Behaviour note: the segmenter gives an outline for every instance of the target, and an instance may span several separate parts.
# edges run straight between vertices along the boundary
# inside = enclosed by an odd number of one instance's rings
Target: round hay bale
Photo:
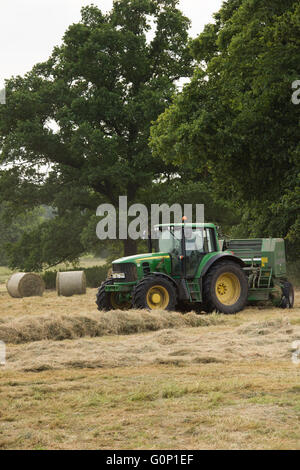
[[[16,273],[11,276],[7,282],[7,290],[11,297],[16,298],[30,297],[39,296],[43,296],[45,288],[44,282],[40,276],[36,274],[32,273]]]
[[[72,272],[58,272],[56,280],[56,289],[59,296],[63,296],[68,297],[75,295],[81,295],[86,294],[86,276],[84,271],[76,271]]]

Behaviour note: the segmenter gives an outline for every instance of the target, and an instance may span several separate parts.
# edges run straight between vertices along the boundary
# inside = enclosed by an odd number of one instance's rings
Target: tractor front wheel
[[[127,310],[131,308],[131,302],[127,300],[127,299],[123,297],[122,293],[116,292],[106,292],[105,287],[109,285],[113,284],[113,281],[110,280],[103,282],[97,293],[97,298],[96,302],[99,311],[120,310]]]
[[[147,276],[137,285],[134,291],[133,296],[133,304],[134,308],[140,309],[157,310],[175,310],[176,300],[176,290],[172,283],[166,279],[162,276]]]
[[[247,278],[242,268],[236,263],[232,261],[224,261],[212,266],[209,271],[204,280],[203,287],[203,294],[204,300],[203,309],[208,313],[215,311],[227,314],[234,314],[244,309],[247,303],[248,291],[248,283]]]

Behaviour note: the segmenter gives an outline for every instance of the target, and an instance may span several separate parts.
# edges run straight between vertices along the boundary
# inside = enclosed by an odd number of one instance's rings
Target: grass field
[[[300,449],[300,366],[292,362],[292,342],[300,339],[300,290],[296,296],[296,307],[292,310],[282,310],[269,307],[250,308],[235,316],[182,314],[161,312],[151,313],[138,311],[103,313],[97,312],[95,301],[96,290],[89,289],[86,296],[59,299],[54,292],[46,292],[43,298],[11,299],[3,287],[0,291],[0,339],[7,341],[7,364],[0,368],[0,449],[230,449]]]

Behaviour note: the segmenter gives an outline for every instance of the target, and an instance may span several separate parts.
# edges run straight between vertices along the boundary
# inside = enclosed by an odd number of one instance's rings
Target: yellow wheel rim
[[[218,301],[224,305],[231,306],[235,304],[238,300],[241,294],[241,286],[240,282],[238,278],[235,274],[231,273],[222,273],[217,280],[215,290]]]
[[[169,304],[170,300],[170,297],[168,292],[166,288],[162,286],[158,285],[150,288],[147,294],[147,299],[146,297],[147,304],[151,310],[160,309],[166,309]]]
[[[113,309],[119,309],[121,310],[130,309],[131,305],[132,304],[128,301],[121,301],[118,293],[111,293],[110,300],[111,305]]]

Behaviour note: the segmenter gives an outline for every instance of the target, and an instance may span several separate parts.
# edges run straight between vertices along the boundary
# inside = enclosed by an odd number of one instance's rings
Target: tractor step
[[[194,280],[196,281],[186,281],[186,285],[189,296],[190,303],[191,302],[201,302],[202,300],[202,298],[200,286],[198,280]]]

